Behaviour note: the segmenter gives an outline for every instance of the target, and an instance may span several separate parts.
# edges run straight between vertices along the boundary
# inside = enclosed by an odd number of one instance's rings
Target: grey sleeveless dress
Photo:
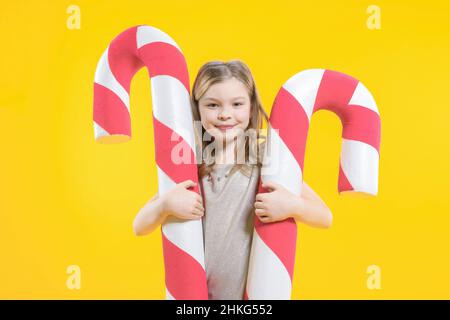
[[[205,254],[205,262],[209,299],[216,300],[230,299],[235,300],[243,299],[247,278],[249,259],[252,241],[254,221],[254,203],[259,181],[260,168],[255,165],[247,167],[246,171],[237,170],[230,175],[229,172],[234,164],[216,164],[211,174],[203,177],[200,182],[205,206],[205,214],[203,218],[203,227]]]

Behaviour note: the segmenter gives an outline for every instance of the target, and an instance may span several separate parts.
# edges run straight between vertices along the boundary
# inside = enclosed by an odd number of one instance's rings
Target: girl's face
[[[250,100],[245,84],[233,77],[224,81],[215,84],[210,87],[199,101],[199,111],[202,124],[205,130],[218,141],[228,141],[237,136],[240,130],[244,131],[249,126],[251,109]]]

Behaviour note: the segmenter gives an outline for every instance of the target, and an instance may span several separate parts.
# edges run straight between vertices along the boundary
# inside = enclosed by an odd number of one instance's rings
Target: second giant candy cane
[[[376,104],[371,94],[361,82],[345,74],[333,71],[320,69],[310,69],[298,73],[290,78],[282,87],[276,97],[271,111],[269,123],[269,142],[264,157],[259,188],[258,192],[266,192],[261,186],[261,182],[273,181],[282,185],[293,194],[300,195],[303,178],[303,168],[308,130],[311,117],[318,110],[324,109],[334,112],[340,119],[343,125],[338,187],[338,192],[361,192],[373,195],[377,195],[380,136],[380,118]],[[279,222],[264,224],[255,216],[255,222],[245,298],[250,299],[290,299],[296,250],[297,226],[292,218]]]
[[[182,181],[189,179],[197,183],[198,177],[195,153],[193,122],[189,99],[190,87],[186,62],[180,48],[167,34],[156,28],[148,26],[137,26],[124,31],[113,40],[99,61],[95,75],[94,92],[94,126],[96,140],[103,142],[118,142],[127,140],[131,135],[131,126],[129,98],[131,80],[136,72],[145,65],[148,69],[151,79],[155,151],[155,155],[158,173],[158,192],[160,196]],[[166,298],[171,299],[208,299],[206,283],[201,220],[180,221],[172,217],[162,225],[163,249],[166,279]],[[171,157],[174,145],[184,146],[183,150],[190,150],[190,161],[178,163]],[[197,185],[193,191],[199,192]]]

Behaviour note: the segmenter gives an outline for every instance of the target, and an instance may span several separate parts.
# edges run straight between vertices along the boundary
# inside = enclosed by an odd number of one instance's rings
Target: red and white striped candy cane
[[[114,39],[101,57],[96,70],[94,88],[94,130],[97,141],[106,142],[118,142],[128,140],[131,136],[129,96],[131,80],[136,72],[143,66],[147,67],[151,80],[155,152],[158,176],[158,190],[160,197],[176,184],[188,179],[198,183],[198,176],[195,155],[195,147],[193,121],[190,105],[190,88],[188,71],[185,59],[180,48],[167,34],[156,28],[144,25],[131,28],[123,32]],[[204,252],[201,220],[191,220],[181,221],[172,217],[162,226],[163,246],[167,299],[208,299],[204,261]],[[190,163],[178,163],[171,158],[171,153],[175,145],[184,150],[190,150]],[[199,190],[196,186],[193,190],[198,194]]]
[[[261,186],[261,182],[273,181],[282,185],[296,195],[300,195],[303,178],[303,169],[307,136],[311,117],[314,112],[324,109],[334,112],[340,119],[343,127],[338,186],[338,192],[361,192],[373,195],[377,195],[380,136],[380,116],[375,102],[370,92],[361,82],[345,74],[333,71],[320,69],[311,69],[297,73],[284,83],[277,95],[272,108],[269,123],[269,144],[264,157],[260,183],[258,192],[267,192]],[[245,299],[290,299],[296,250],[297,228],[295,221],[291,218],[280,222],[263,224],[255,215],[255,228],[252,245]]]

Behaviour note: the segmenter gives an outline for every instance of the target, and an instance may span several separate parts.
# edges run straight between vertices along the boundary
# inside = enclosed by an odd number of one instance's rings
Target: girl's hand
[[[196,183],[190,180],[186,180],[178,184],[171,190],[164,194],[162,202],[163,210],[167,215],[172,215],[178,218],[188,220],[199,219],[203,217],[204,213],[204,209],[201,196],[193,191],[187,190],[188,188],[196,186]]]
[[[282,186],[273,182],[262,183],[263,188],[269,189],[269,193],[258,193],[256,196],[254,205],[256,214],[262,222],[266,223],[284,220],[292,216],[294,212],[298,212],[302,205],[302,198],[293,194]]]

